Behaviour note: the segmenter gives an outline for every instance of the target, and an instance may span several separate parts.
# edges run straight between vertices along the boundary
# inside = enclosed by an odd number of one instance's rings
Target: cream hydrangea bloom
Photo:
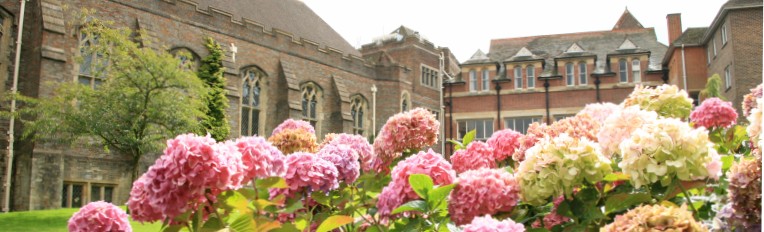
[[[625,107],[637,105],[642,109],[657,112],[660,116],[684,119],[689,116],[693,106],[692,104],[693,100],[688,95],[686,91],[680,90],[677,86],[664,84],[655,88],[651,88],[642,86],[637,86],[633,92],[626,98],[622,104]]]
[[[687,123],[674,118],[661,118],[651,123],[647,123],[632,133],[631,137],[623,141],[620,145],[622,160],[618,165],[624,173],[629,175],[633,185],[638,188],[661,180],[663,185],[668,185],[674,176],[681,180],[696,180],[708,177],[716,179],[721,175],[721,165],[720,158],[709,139],[707,130],[703,128],[692,129]]]
[[[613,222],[600,229],[600,232],[611,232],[634,231],[638,232],[657,231],[690,231],[699,232],[708,231],[708,229],[694,219],[692,214],[686,208],[686,206],[678,207],[667,207],[659,205],[644,205],[633,209],[622,215],[616,216]]]
[[[520,182],[521,196],[524,201],[534,205],[545,204],[550,197],[564,195],[571,196],[574,187],[581,185],[585,182],[594,183],[603,179],[605,175],[611,173],[610,160],[603,156],[597,143],[584,138],[571,138],[566,132],[554,138],[545,137],[534,146],[526,151],[526,159],[519,165],[516,178]]]

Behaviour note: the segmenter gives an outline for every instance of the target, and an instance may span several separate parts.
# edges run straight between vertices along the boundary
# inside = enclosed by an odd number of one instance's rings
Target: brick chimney
[[[667,18],[668,30],[669,44],[672,44],[682,33],[681,14],[679,13],[672,13],[674,14],[669,14],[665,17]]]

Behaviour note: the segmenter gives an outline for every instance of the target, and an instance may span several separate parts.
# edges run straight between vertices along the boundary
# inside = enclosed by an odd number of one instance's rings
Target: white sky
[[[487,53],[491,39],[519,37],[592,31],[610,30],[627,7],[644,27],[654,27],[659,41],[668,45],[666,15],[672,13],[681,13],[683,30],[689,27],[708,27],[725,0],[553,0],[520,1],[478,0],[459,1],[445,0],[302,0],[352,45],[356,47],[369,43],[375,38],[391,32],[402,25],[417,31],[437,46],[449,47],[460,62],[467,60],[478,48]]]

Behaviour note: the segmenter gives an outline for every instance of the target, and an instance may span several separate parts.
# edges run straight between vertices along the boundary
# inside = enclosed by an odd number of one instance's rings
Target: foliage
[[[28,107],[19,109],[25,126],[25,135],[30,137],[55,140],[64,143],[80,141],[99,143],[109,150],[113,150],[130,158],[133,170],[132,179],[136,179],[138,172],[138,164],[144,154],[159,151],[166,140],[178,134],[198,128],[197,120],[201,115],[201,106],[198,97],[203,87],[194,74],[181,67],[179,61],[168,53],[141,46],[130,39],[133,32],[126,28],[114,28],[111,22],[103,21],[90,17],[86,17],[88,21],[83,21],[82,33],[89,38],[97,38],[97,42],[83,48],[82,55],[77,60],[84,66],[83,58],[94,54],[99,62],[94,62],[91,75],[97,80],[103,80],[103,84],[96,83],[93,87],[72,82],[48,83],[56,86],[54,95],[38,100],[26,97],[21,97]]]
[[[230,129],[225,112],[228,107],[228,102],[225,93],[225,79],[223,75],[225,67],[222,65],[223,52],[220,45],[208,36],[205,40],[205,46],[211,54],[202,59],[200,67],[196,75],[203,81],[207,91],[203,98],[205,106],[204,110],[206,115],[201,122],[203,129],[202,134],[206,133],[210,133],[213,138],[219,141],[227,138],[230,132]]]
[[[0,225],[3,225],[2,230],[5,231],[24,231],[47,232],[62,232],[67,231],[67,222],[72,215],[80,209],[78,208],[61,208],[63,209],[29,211],[13,212],[0,214]],[[134,232],[154,232],[159,231],[161,227],[161,223],[143,223],[137,222],[130,220],[131,226]]]
[[[699,96],[699,101],[703,101],[704,99],[716,97],[726,101],[726,97],[722,94],[722,82],[721,78],[719,74],[715,74],[713,75],[707,79],[707,81],[706,85],[704,89],[700,91]]]

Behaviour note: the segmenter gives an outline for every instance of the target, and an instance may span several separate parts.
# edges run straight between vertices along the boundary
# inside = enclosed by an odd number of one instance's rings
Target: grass
[[[0,213],[0,231],[7,231],[11,232],[18,231],[55,232],[64,231],[68,231],[67,226],[68,220],[79,208],[66,208],[64,209],[29,211],[5,213]],[[160,231],[161,223],[143,224],[131,221],[131,225],[134,232],[155,232]]]

